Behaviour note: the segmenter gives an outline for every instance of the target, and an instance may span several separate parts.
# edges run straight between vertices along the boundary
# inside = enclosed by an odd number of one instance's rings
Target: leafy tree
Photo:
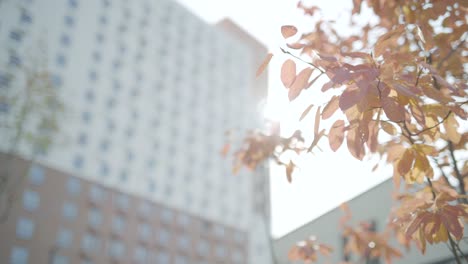
[[[287,90],[290,102],[301,96],[306,89],[320,89],[327,102],[324,106],[312,101],[299,118],[301,120],[315,108],[315,123],[313,131],[297,131],[289,137],[281,137],[278,128],[269,133],[251,132],[235,155],[236,160],[235,169],[242,165],[252,169],[269,158],[284,166],[288,181],[292,180],[295,167],[294,157],[285,159],[293,153],[301,156],[317,150],[319,142],[327,141],[331,150],[336,151],[345,145],[352,157],[360,160],[368,156],[375,156],[393,166],[393,183],[399,191],[402,180],[408,188],[397,198],[398,206],[389,211],[389,224],[383,233],[373,231],[364,223],[356,227],[342,224],[347,241],[346,250],[362,258],[382,258],[388,263],[403,253],[387,243],[389,234],[394,235],[399,243],[408,247],[414,243],[423,254],[427,244],[447,242],[457,263],[468,260],[463,254],[459,243],[463,237],[464,225],[468,219],[467,191],[468,177],[468,164],[466,158],[466,149],[468,141],[467,124],[468,52],[466,42],[468,28],[467,19],[468,2],[451,0],[439,1],[422,1],[408,0],[392,1],[370,0],[354,0],[349,28],[358,34],[339,35],[333,22],[322,19],[319,7],[309,7],[300,1],[297,7],[316,20],[315,26],[308,31],[298,35],[298,29],[292,25],[286,25],[281,28],[282,35],[287,40],[287,47],[280,50],[290,56],[281,66],[281,80]],[[329,254],[331,249],[312,238],[293,247],[290,252],[291,259],[309,262],[317,260],[317,253]],[[274,54],[269,54],[258,70],[257,76],[266,68]],[[364,8],[372,11],[377,20],[366,19],[361,13]],[[324,85],[317,87],[319,78],[326,80]],[[310,144],[304,137],[313,137]],[[366,23],[354,23],[357,19]]]
[[[16,198],[16,192],[25,175],[19,176],[12,171],[14,167],[14,159],[16,155],[21,154],[29,158],[33,161],[40,155],[45,154],[53,143],[53,137],[58,130],[58,119],[63,110],[63,105],[59,96],[57,88],[54,84],[52,76],[46,66],[46,55],[43,43],[39,41],[32,50],[31,54],[25,54],[22,58],[17,57],[16,52],[13,48],[7,53],[12,58],[0,71],[0,134],[2,138],[0,142],[0,222],[6,221],[13,203]]]

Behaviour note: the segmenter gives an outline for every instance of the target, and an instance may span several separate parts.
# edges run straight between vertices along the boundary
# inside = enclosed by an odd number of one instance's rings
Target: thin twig
[[[453,111],[449,110],[447,115],[439,122],[436,124],[432,126],[421,130],[416,133],[412,133],[409,135],[414,136],[420,135],[420,134],[437,127],[444,122],[445,122],[445,120],[449,117],[452,112]]]
[[[452,162],[452,164],[457,180],[458,178],[459,184],[459,191],[462,195],[466,195],[464,180],[458,167],[456,158],[454,154],[454,147],[452,141],[449,140],[448,143],[448,148]],[[468,203],[466,199],[462,198],[464,199],[460,199],[463,203],[467,204]]]
[[[280,47],[280,50],[284,53],[289,55],[303,62],[312,66],[316,69],[320,71],[322,74],[326,72],[311,62],[308,62],[286,50]]]
[[[451,51],[443,58],[439,61],[436,68],[439,69],[445,61],[449,59],[455,52],[456,51],[465,43],[466,39],[463,39],[455,48],[451,49]]]

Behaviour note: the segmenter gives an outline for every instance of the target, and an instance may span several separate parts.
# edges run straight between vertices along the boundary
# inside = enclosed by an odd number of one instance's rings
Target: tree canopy
[[[388,237],[393,234],[403,246],[416,245],[423,254],[427,244],[447,242],[457,264],[467,260],[462,252],[460,243],[468,216],[467,195],[468,173],[467,152],[468,136],[467,129],[468,53],[466,41],[468,34],[468,2],[451,0],[439,1],[425,1],[403,0],[397,1],[365,0],[353,0],[350,24],[350,35],[339,34],[334,22],[321,17],[320,8],[299,2],[297,7],[304,11],[304,15],[316,18],[316,23],[306,32],[301,32],[293,25],[285,25],[280,29],[287,46],[277,51],[290,55],[278,70],[290,102],[301,96],[306,89],[319,89],[327,100],[326,105],[317,105],[313,100],[298,119],[315,112],[315,122],[313,131],[297,131],[289,137],[280,136],[278,129],[268,132],[252,132],[248,134],[239,150],[235,152],[236,168],[243,166],[253,169],[259,164],[271,159],[284,166],[288,181],[292,181],[295,167],[294,158],[286,162],[282,157],[288,152],[304,155],[315,150],[319,142],[326,141],[332,151],[345,147],[353,157],[359,160],[369,156],[377,156],[393,166],[393,182],[397,191],[402,184],[414,190],[401,193],[396,199],[400,202],[397,207],[389,210],[389,224],[383,232],[371,231],[365,223],[356,227],[343,223],[343,234],[348,237],[347,251],[361,258],[370,256],[382,258],[388,263],[402,254],[397,248],[388,244]],[[330,254],[332,248],[309,239],[293,247],[290,253],[290,258],[307,262],[316,261],[318,253]],[[275,59],[274,53],[270,53],[257,71],[257,75],[262,73],[270,61]],[[364,18],[360,12],[365,9],[371,10],[376,20]],[[311,144],[305,144],[304,136],[313,136]],[[319,87],[319,79],[326,81]]]

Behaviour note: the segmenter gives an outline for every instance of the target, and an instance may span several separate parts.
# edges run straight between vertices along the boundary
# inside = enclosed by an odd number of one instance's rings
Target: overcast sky
[[[279,237],[306,223],[337,206],[342,202],[351,198],[374,186],[390,176],[389,168],[371,173],[374,162],[367,161],[361,162],[354,159],[344,149],[335,153],[326,150],[322,153],[318,152],[304,159],[299,173],[294,174],[292,184],[288,183],[283,171],[273,167],[271,177],[272,231],[273,237]],[[289,0],[280,0],[276,1],[264,0],[177,0],[208,23],[213,23],[225,17],[229,17],[265,45],[276,55],[270,66],[269,73],[270,77],[268,107],[268,114],[270,118],[281,120],[284,127],[293,127],[303,110],[311,103],[320,106],[320,93],[312,92],[297,102],[289,103],[287,99],[286,91],[282,86],[279,77],[279,70],[284,57],[278,53],[280,47],[284,47],[285,43],[280,34],[280,26],[287,24],[298,25],[299,31],[304,30],[314,25],[296,7],[297,1]],[[324,15],[328,18],[336,20],[341,30],[348,30],[345,26],[348,21],[345,10],[351,8],[352,1],[317,1],[310,1],[320,6]],[[309,125],[306,120],[300,125],[304,127],[313,124],[312,120]]]

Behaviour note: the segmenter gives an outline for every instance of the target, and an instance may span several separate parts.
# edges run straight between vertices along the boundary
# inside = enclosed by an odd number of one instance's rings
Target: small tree
[[[468,2],[448,0],[442,1],[416,1],[412,0],[394,1],[368,0],[353,0],[352,19],[349,27],[360,33],[345,36],[336,32],[333,23],[322,19],[318,7],[307,7],[300,1],[298,7],[317,21],[312,31],[298,35],[298,29],[291,25],[282,26],[281,32],[285,39],[298,38],[281,51],[291,56],[281,66],[281,79],[288,92],[290,102],[301,96],[306,89],[319,89],[328,99],[326,105],[314,107],[314,102],[304,110],[300,120],[316,107],[314,131],[297,131],[290,137],[281,137],[277,128],[269,133],[252,132],[246,137],[243,145],[235,154],[236,168],[243,165],[252,168],[270,158],[285,167],[287,178],[291,182],[295,167],[294,159],[284,162],[284,154],[290,152],[302,155],[315,151],[320,141],[327,140],[331,150],[336,151],[346,142],[346,147],[354,158],[361,160],[366,156],[375,155],[393,166],[393,183],[398,190],[402,180],[417,190],[398,197],[398,206],[391,211],[389,224],[384,232],[380,233],[370,230],[366,223],[354,228],[343,223],[344,235],[348,237],[346,249],[360,257],[379,257],[390,263],[393,258],[402,254],[387,243],[389,233],[395,235],[399,243],[408,246],[413,242],[424,254],[427,244],[446,242],[458,264],[465,258],[459,244],[464,232],[464,224],[468,218],[467,196],[468,164],[465,159],[456,158],[466,154],[468,135],[466,130],[468,77],[467,68]],[[293,247],[290,253],[292,260],[316,261],[318,251],[327,254],[332,250],[312,239]],[[362,7],[370,9],[379,21],[360,24],[352,22],[360,16]],[[256,74],[261,74],[274,55],[270,53]],[[322,87],[316,87],[316,81],[323,78],[327,80]],[[330,125],[320,128],[322,120],[327,120]],[[309,145],[302,136],[313,136]],[[296,66],[303,68],[298,74]]]
[[[6,221],[13,202],[16,197],[17,190],[24,177],[19,177],[12,172],[14,155],[22,154],[34,161],[38,155],[45,154],[53,142],[53,136],[58,130],[58,119],[63,110],[63,105],[59,97],[57,88],[54,84],[46,63],[45,50],[39,41],[38,49],[33,49],[33,54],[24,54],[23,59],[18,58],[14,50],[9,50],[10,62],[0,71],[0,134],[2,138],[0,145],[1,158],[0,175],[0,222]]]

